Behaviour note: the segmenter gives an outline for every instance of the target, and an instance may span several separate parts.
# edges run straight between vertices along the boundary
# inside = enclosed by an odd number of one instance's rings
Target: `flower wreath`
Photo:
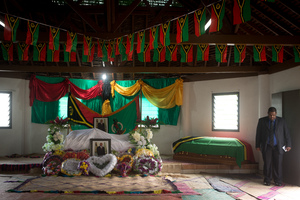
[[[136,159],[134,166],[134,170],[141,174],[148,174],[153,175],[158,173],[161,169],[161,162],[158,160],[153,156],[141,156]]]
[[[89,157],[86,161],[89,162],[90,166],[90,173],[91,171],[94,175],[102,177],[104,176],[113,170],[115,165],[116,165],[117,161],[117,159],[115,155],[111,154],[107,154],[105,155],[100,157],[94,156]],[[105,167],[101,169],[96,166],[97,165],[102,165],[106,163],[107,163],[108,161],[108,163]]]
[[[48,176],[53,175],[58,175],[60,173],[61,169],[60,162],[59,165],[56,161],[52,160],[54,161],[50,161],[45,167],[43,167],[44,174]]]
[[[123,155],[122,155],[118,157],[118,161],[114,169],[116,171],[120,173],[121,173],[122,176],[126,176],[126,175],[132,168],[134,161],[133,156],[130,154],[125,154]]]
[[[77,159],[73,158],[72,158],[65,160],[62,164],[61,168],[61,172],[64,174],[65,174],[69,176],[80,176],[82,173],[83,172],[79,169],[78,171],[78,166],[81,161]]]
[[[64,161],[63,160],[60,156],[56,155],[48,155],[48,156],[47,158],[43,160],[42,165],[44,167],[46,167],[50,162],[54,162],[58,164],[56,165],[62,165],[60,164]]]

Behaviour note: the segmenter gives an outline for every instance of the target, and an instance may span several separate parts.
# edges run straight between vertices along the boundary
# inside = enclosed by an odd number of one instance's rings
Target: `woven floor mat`
[[[198,174],[184,174],[186,175],[177,176],[177,177],[173,175],[167,176],[165,177],[168,179],[172,181],[172,182],[179,183],[184,183],[192,189],[211,189],[212,187],[208,182],[202,175]]]
[[[116,191],[114,192],[123,191],[130,191],[134,192],[143,191],[155,191],[164,190],[172,192],[178,191],[178,188],[169,180],[162,177],[147,176],[145,177],[138,176],[130,177],[103,177],[101,178],[89,176],[68,177],[54,176],[46,176],[28,180],[13,190],[18,191],[80,191]]]

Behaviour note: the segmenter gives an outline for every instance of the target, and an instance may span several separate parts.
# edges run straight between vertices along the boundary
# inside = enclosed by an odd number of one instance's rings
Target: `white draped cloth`
[[[111,139],[111,149],[119,152],[123,152],[128,150],[130,148],[134,147],[134,145],[130,143],[129,138],[129,134],[120,135],[112,134],[107,133],[99,129],[94,128],[92,129],[74,130],[67,135],[64,142],[64,150],[70,149],[75,150],[91,149],[90,148],[90,139]]]

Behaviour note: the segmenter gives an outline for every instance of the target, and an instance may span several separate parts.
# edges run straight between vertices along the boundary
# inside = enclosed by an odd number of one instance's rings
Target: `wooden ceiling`
[[[29,61],[19,61],[16,48],[14,50],[14,61],[4,61],[0,54],[0,77],[6,77],[27,79],[33,74],[44,76],[91,79],[101,79],[102,75],[106,73],[108,80],[127,80],[174,77],[180,77],[187,81],[197,81],[235,77],[256,76],[260,74],[274,73],[300,65],[294,62],[293,46],[300,43],[300,0],[277,0],[273,3],[256,0],[251,0],[251,21],[237,25],[233,25],[233,0],[225,0],[225,6],[226,10],[221,31],[210,34],[207,29],[206,34],[199,37],[195,37],[193,15],[189,14],[189,41],[184,43],[194,44],[205,43],[210,43],[209,61],[196,61],[196,53],[194,49],[194,61],[189,63],[180,63],[180,51],[178,51],[178,62],[140,62],[135,51],[132,61],[121,61],[117,56],[114,62],[104,62],[95,55],[94,61],[90,63],[81,62],[82,42],[83,34],[98,39],[109,40],[135,32],[170,21],[171,42],[175,43],[176,28],[175,19],[183,15],[191,13],[199,8],[208,7],[207,22],[210,17],[210,5],[221,0],[160,0],[156,1],[144,0],[41,0],[1,0],[0,5],[0,20],[4,22],[4,13],[20,17],[20,23],[17,34],[17,41],[25,41],[27,29],[27,19],[40,23],[39,42],[49,42],[49,25],[62,29],[60,39],[62,45],[66,40],[66,30],[78,32],[77,62],[63,62],[63,52],[61,52],[61,62],[33,62],[32,57],[32,49],[29,50]],[[262,44],[266,46],[267,62],[253,62],[253,44]],[[216,62],[214,44],[228,44],[227,63]],[[243,63],[234,63],[234,44],[247,44],[246,57]],[[284,45],[284,63],[272,62],[272,47],[276,44]],[[0,40],[3,40],[3,27],[0,25]]]

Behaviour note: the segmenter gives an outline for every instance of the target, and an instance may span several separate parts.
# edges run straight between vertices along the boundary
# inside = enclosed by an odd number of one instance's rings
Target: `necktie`
[[[269,142],[272,147],[274,146],[274,128],[273,121],[271,121],[270,124],[270,129],[269,140],[270,138]]]

